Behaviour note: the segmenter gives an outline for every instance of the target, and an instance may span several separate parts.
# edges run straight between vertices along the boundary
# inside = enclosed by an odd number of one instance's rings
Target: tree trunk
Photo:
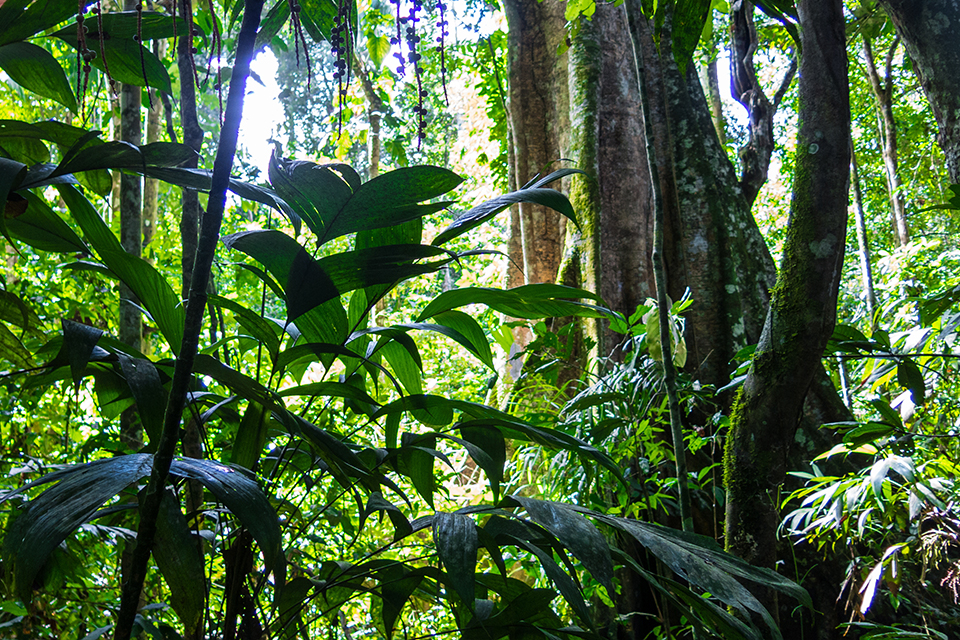
[[[736,0],[731,6],[731,18],[730,59],[733,97],[745,107],[748,113],[748,141],[739,151],[741,162],[740,188],[750,208],[767,178],[771,158],[775,145],[773,130],[773,119],[778,106],[791,82],[796,70],[796,61],[791,63],[773,100],[767,97],[757,79],[753,57],[758,45],[758,37],[753,15],[755,6],[747,0]]]
[[[558,57],[558,48],[564,39],[564,4],[553,0],[510,0],[504,3],[509,27],[509,94],[513,136],[515,172],[518,184],[522,185],[562,157],[563,139],[567,131],[567,88],[566,56]],[[563,218],[553,210],[530,203],[520,203],[519,211],[524,278],[524,283],[554,282],[557,278],[562,255],[564,228]]]
[[[865,215],[862,199],[858,165],[855,152],[851,152],[851,174],[854,198],[856,227],[861,271],[865,302],[869,326],[873,330],[876,320],[876,310],[877,302],[873,282],[871,260]]]
[[[837,297],[844,250],[850,156],[850,120],[842,0],[801,0],[798,5],[803,50],[800,73],[800,126],[797,145],[794,189],[784,256],[762,334],[748,376],[733,411],[724,464],[727,495],[726,548],[754,564],[774,568],[777,560],[778,490],[785,477],[787,463],[807,391],[819,368],[821,355],[835,324]],[[777,610],[775,592],[761,588],[759,598],[775,616]]]
[[[890,14],[932,108],[939,130],[938,141],[945,154],[947,167],[951,182],[960,184],[960,76],[956,72],[960,65],[960,40],[956,36],[960,23],[960,6],[953,0],[879,0],[879,4]]]
[[[903,246],[909,243],[909,234],[902,191],[902,184],[898,169],[898,152],[896,126],[893,111],[892,59],[899,44],[899,38],[895,39],[885,56],[885,78],[881,79],[876,66],[870,38],[864,37],[863,44],[867,73],[876,100],[881,117],[883,145],[883,157],[892,214],[893,229],[899,245]]]
[[[180,115],[183,132],[183,143],[200,154],[204,133],[200,127],[197,112],[196,86],[194,82],[194,72],[192,46],[193,20],[189,2],[184,0],[180,2],[181,10],[177,13],[182,22],[179,28],[180,37],[177,42],[177,57],[180,80]],[[181,216],[180,229],[182,253],[182,298],[187,299],[190,290],[199,232],[200,206],[198,192],[188,189],[183,189],[181,199]],[[199,160],[198,156],[185,164],[185,168],[197,168]]]

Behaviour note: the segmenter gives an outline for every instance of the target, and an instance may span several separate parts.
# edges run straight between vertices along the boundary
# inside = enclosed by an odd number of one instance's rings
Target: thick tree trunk
[[[896,127],[893,111],[893,94],[892,65],[893,57],[899,44],[899,38],[895,39],[885,56],[885,74],[882,80],[877,69],[870,39],[864,36],[863,44],[867,73],[877,103],[881,118],[883,145],[883,156],[892,216],[893,230],[900,246],[908,244],[910,240],[902,191],[902,184],[898,168],[898,151]]]
[[[581,275],[580,286],[599,293],[609,307],[629,316],[646,298],[655,295],[651,266],[652,230],[651,196],[649,178],[642,169],[645,165],[643,122],[631,41],[623,11],[611,5],[599,5],[591,22],[584,22],[570,49],[569,72],[571,135],[570,155],[577,167],[587,171],[590,177],[575,177],[571,190],[571,200],[581,220],[582,233],[572,230],[567,243],[577,248]],[[623,336],[601,328],[599,323],[588,323],[587,334],[598,343],[597,352],[601,355],[620,356],[615,350]]]
[[[564,4],[553,0],[510,0],[504,4],[509,27],[509,94],[513,136],[515,172],[518,184],[522,185],[562,157],[567,126],[567,74],[564,57],[558,57],[558,48],[564,37]],[[564,228],[563,218],[553,210],[530,203],[521,203],[519,209],[524,278],[525,283],[554,282],[557,277],[562,255]]]
[[[951,182],[960,184],[960,74],[956,73],[960,66],[960,38],[955,37],[960,26],[960,5],[954,0],[879,0],[879,4],[885,8],[892,18],[931,106],[939,128],[938,141],[945,154],[947,167]]]
[[[754,564],[775,568],[777,558],[778,488],[782,484],[805,396],[820,366],[821,355],[835,324],[837,298],[845,241],[850,153],[849,104],[842,0],[801,0],[798,4],[803,51],[800,73],[800,127],[797,145],[794,191],[784,256],[764,328],[748,377],[733,411],[725,459],[725,477],[727,493],[726,547]],[[775,593],[761,588],[759,596],[771,612],[777,612]]]

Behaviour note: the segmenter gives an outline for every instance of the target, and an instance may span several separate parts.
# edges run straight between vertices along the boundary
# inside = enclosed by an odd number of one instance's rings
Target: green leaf
[[[506,445],[504,437],[498,429],[490,427],[476,427],[460,426],[459,430],[463,440],[478,449],[484,455],[478,455],[475,451],[468,449],[469,453],[486,474],[491,486],[495,503],[499,501],[500,484],[503,479],[504,468],[506,461]]]
[[[339,382],[316,382],[284,389],[278,393],[281,397],[296,396],[325,397],[336,397],[354,400],[361,403],[372,405],[379,408],[379,403],[363,390],[353,385]]]
[[[200,481],[243,525],[257,542],[264,557],[264,574],[274,573],[275,589],[279,592],[284,583],[285,567],[279,519],[269,500],[251,476],[243,468],[226,465],[210,460],[187,458],[177,458],[171,463],[170,474]]]
[[[65,253],[86,253],[91,251],[75,232],[43,200],[31,192],[26,191],[22,194],[28,204],[22,214],[7,219],[6,226],[10,235],[41,251]]]
[[[613,586],[613,566],[607,541],[594,525],[579,513],[563,504],[515,496],[511,496],[524,507],[533,520],[549,531],[582,562],[584,566],[606,589],[611,599],[616,596]]]
[[[105,502],[133,483],[149,475],[152,464],[152,456],[148,454],[135,454],[99,460],[85,465],[76,466],[46,476],[4,496],[5,500],[28,488],[52,482],[57,482],[30,502],[8,530],[4,540],[5,555],[13,558],[13,579],[17,596],[28,602],[35,578],[51,553],[81,524],[91,519]]]
[[[78,4],[70,0],[35,0],[31,2],[23,0],[9,0],[0,6],[3,10],[0,31],[0,45],[29,38],[76,15]]]
[[[88,363],[100,338],[103,334],[102,330],[83,324],[64,319],[62,321],[63,341],[59,352],[53,362],[65,361],[69,364],[74,384],[79,385],[83,377]]]
[[[686,68],[697,48],[704,26],[708,19],[712,19],[711,10],[712,0],[677,0],[674,7],[673,20],[673,27],[671,37],[673,53],[681,75],[686,74]]]
[[[250,402],[239,425],[236,439],[233,444],[230,461],[234,465],[253,470],[260,459],[267,437],[270,414],[263,406],[255,402]]]
[[[0,324],[0,357],[7,360],[16,366],[21,369],[28,369],[33,367],[33,361],[32,356],[19,339],[10,330],[6,325]]]
[[[294,320],[327,301],[338,300],[340,295],[356,289],[372,285],[389,283],[426,273],[437,271],[453,259],[447,252],[424,245],[403,245],[344,252],[316,260],[294,239],[279,231],[263,230],[236,233],[221,239],[226,247],[241,251],[257,260],[278,280],[284,284],[289,320]],[[439,257],[444,259],[422,264],[413,264],[414,260]]]
[[[173,15],[146,10],[141,12],[129,11],[104,12],[99,16],[88,16],[83,24],[90,30],[86,35],[88,40],[99,40],[100,32],[107,40],[120,39],[132,40],[135,35],[144,40],[172,38],[177,34],[177,29],[184,29],[182,19],[179,25],[174,25]],[[75,21],[65,27],[48,35],[66,40],[77,38],[77,25]],[[205,35],[199,26],[194,22],[194,28],[200,31],[199,36]]]
[[[483,304],[506,315],[518,318],[533,319],[570,316],[583,317],[604,317],[608,311],[600,307],[575,301],[581,299],[600,300],[596,295],[587,291],[553,284],[533,284],[507,290],[475,287],[450,290],[436,297],[418,316],[417,322],[433,317],[442,312],[473,304]]]
[[[452,239],[460,236],[483,223],[514,204],[525,202],[533,203],[553,209],[569,219],[579,226],[572,206],[566,196],[556,190],[541,187],[550,180],[544,179],[533,186],[525,187],[520,190],[498,196],[456,216],[455,221],[445,229],[431,243],[436,246],[442,245]],[[571,172],[585,173],[577,170],[567,170]]]
[[[411,534],[413,530],[409,522],[400,509],[392,503],[386,500],[380,492],[373,492],[368,498],[367,504],[360,516],[360,523],[359,527],[362,529],[367,518],[373,513],[380,512],[387,514],[394,526],[395,532],[393,540],[396,541]]]
[[[109,68],[109,74],[115,81],[136,86],[147,86],[155,88],[167,94],[173,94],[170,78],[165,66],[153,53],[131,38],[109,38],[102,43],[106,54],[106,64]],[[90,64],[105,74],[104,55],[99,38],[87,37],[85,41],[86,47],[97,54]],[[77,29],[53,34],[75,49],[79,48],[77,38]]]
[[[234,300],[229,299],[211,293],[208,297],[209,302],[224,309],[230,310],[234,315],[238,324],[254,338],[264,345],[271,357],[271,361],[275,360],[279,352],[281,341],[278,331],[278,327],[272,322],[266,320],[257,313],[243,306]]]
[[[440,561],[446,569],[447,580],[466,606],[472,610],[475,597],[476,587],[474,575],[476,571],[477,557],[479,544],[476,526],[472,518],[462,514],[437,512],[433,521],[433,537]]]
[[[43,48],[29,42],[15,42],[0,46],[0,67],[18,84],[28,90],[62,104],[75,113],[77,109],[76,99],[63,70],[52,54]]]
[[[203,613],[206,594],[205,568],[200,545],[200,538],[192,532],[176,498],[172,491],[166,490],[161,501],[152,553],[155,561],[169,588],[170,605],[177,614],[189,634],[198,627]]]
[[[914,403],[921,406],[926,400],[925,391],[926,389],[923,375],[916,363],[911,358],[903,358],[898,361],[897,368],[897,378],[900,385],[910,390]]]
[[[435,314],[432,318],[437,324],[450,329],[453,333],[444,332],[441,328],[440,331],[466,348],[472,353],[484,364],[492,370],[495,370],[492,352],[487,338],[479,324],[474,318],[462,312],[453,310]]]
[[[10,241],[9,234],[6,228],[6,221],[8,217],[8,212],[13,214],[13,209],[10,198],[11,192],[15,190],[27,174],[27,167],[22,163],[6,158],[0,157],[0,199],[4,204],[4,211],[0,213],[0,233]]]
[[[390,46],[389,39],[385,36],[376,34],[372,31],[367,33],[367,50],[371,60],[376,70],[380,69],[385,58],[390,50]]]
[[[274,153],[271,157],[268,169],[271,184],[277,192],[318,237],[322,235],[328,220],[335,216],[351,197],[354,189],[349,172],[354,171],[345,165],[336,164],[320,165],[311,162],[289,160],[278,156]],[[359,185],[359,176],[355,182]]]
[[[591,615],[581,592],[574,580],[555,561],[552,556],[537,546],[523,539],[517,539],[517,544],[538,558],[547,576],[556,586],[559,592],[570,605],[576,613],[588,626],[592,627],[593,623]]]
[[[121,370],[137,406],[137,411],[144,429],[148,434],[150,443],[155,446],[159,441],[163,426],[167,394],[162,385],[158,371],[155,365],[148,360],[139,358],[132,358],[124,354],[117,354],[121,365]]]
[[[180,298],[156,269],[144,260],[124,252],[119,242],[90,203],[73,187],[61,185],[58,190],[87,239],[98,253],[106,266],[131,289],[158,327],[174,353],[178,353],[182,342],[184,318],[184,311]]]

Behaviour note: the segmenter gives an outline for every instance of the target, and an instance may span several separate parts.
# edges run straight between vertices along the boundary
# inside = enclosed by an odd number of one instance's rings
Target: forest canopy
[[[4,262],[0,276],[0,635],[21,638],[405,638],[462,637],[466,640],[628,638],[951,638],[960,627],[960,515],[955,504],[960,408],[954,386],[960,313],[960,151],[959,8],[946,0],[617,0],[474,0],[80,1],[0,1],[0,187]]]

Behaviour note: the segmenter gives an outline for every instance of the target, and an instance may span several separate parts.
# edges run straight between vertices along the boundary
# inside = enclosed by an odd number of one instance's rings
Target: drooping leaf
[[[197,628],[204,610],[206,578],[199,536],[194,535],[188,525],[187,520],[174,494],[168,490],[163,495],[158,516],[156,534],[152,551],[153,557],[169,588],[170,604],[188,632]]]
[[[281,344],[276,325],[265,319],[255,312],[243,306],[235,300],[228,299],[218,295],[211,294],[207,297],[209,302],[222,308],[232,311],[239,325],[253,337],[264,345],[272,360],[276,358]]]
[[[576,556],[597,581],[606,588],[611,598],[615,597],[613,586],[613,566],[607,541],[591,522],[577,512],[563,504],[516,496],[512,497],[525,508],[533,520],[548,530]]]
[[[40,198],[31,192],[25,190],[22,194],[27,205],[22,213],[6,220],[6,227],[10,235],[41,251],[66,253],[89,252],[89,248],[65,222]]]
[[[386,514],[393,524],[395,529],[394,540],[398,540],[412,533],[412,528],[409,522],[400,509],[392,503],[386,500],[380,492],[375,492],[370,494],[366,505],[360,516],[360,528],[362,529],[365,521],[372,513],[381,512]]]
[[[98,253],[106,266],[131,289],[155,322],[174,353],[178,353],[182,342],[184,317],[184,310],[180,299],[163,276],[149,263],[124,251],[116,237],[105,224],[88,200],[72,187],[63,184],[58,190],[87,239]]]
[[[139,36],[144,41],[148,40],[174,37],[178,28],[182,29],[182,18],[178,15],[181,23],[175,26],[173,16],[168,14],[143,10],[138,17],[137,11],[118,11],[104,12],[94,19],[87,18],[85,25],[89,30],[85,37],[98,40],[101,32],[106,39],[131,39],[135,36]],[[77,24],[74,22],[49,35],[66,40],[77,37]],[[194,27],[198,32],[198,36],[202,37],[206,35],[200,26],[194,21]]]
[[[105,51],[101,50],[100,38],[85,38],[85,46],[97,54],[90,64],[105,73],[104,60],[104,53],[106,54],[110,75],[115,81],[136,86],[149,86],[171,95],[172,89],[170,78],[165,66],[153,52],[131,38],[111,38],[102,42]],[[77,32],[75,28],[72,32],[54,34],[73,48],[78,49]]]
[[[64,360],[69,364],[74,384],[79,385],[95,348],[103,333],[100,329],[65,319],[61,319],[63,340],[60,351],[54,362]]]
[[[922,373],[916,363],[911,358],[901,358],[897,365],[897,378],[900,385],[910,390],[914,403],[920,405],[924,403],[926,399],[925,393],[926,389],[924,378]]]
[[[598,300],[596,295],[587,291],[553,284],[533,284],[507,290],[473,287],[450,290],[436,297],[419,315],[417,321],[422,321],[440,313],[472,304],[484,304],[495,310],[512,317],[532,319],[569,316],[584,317],[605,317],[606,310],[601,307],[577,301],[585,299]]]
[[[41,96],[55,101],[65,106],[73,112],[77,111],[76,99],[62,68],[53,56],[45,49],[29,42],[14,42],[0,46],[0,67],[19,85]]]
[[[261,405],[255,402],[250,402],[239,425],[236,439],[233,444],[230,460],[231,463],[252,470],[260,459],[267,437],[270,413]]]
[[[506,461],[506,444],[503,435],[498,429],[489,427],[470,427],[461,425],[459,430],[462,438],[485,455],[479,455],[473,451],[469,451],[473,458],[486,474],[491,486],[495,503],[499,501],[500,484],[503,480],[504,468]]]
[[[561,193],[555,190],[537,186],[523,189],[495,197],[471,209],[457,215],[455,221],[434,238],[432,245],[439,246],[477,227],[514,204],[525,202],[535,203],[553,209],[577,224],[576,215],[568,199]]]
[[[28,601],[34,580],[51,552],[82,523],[88,521],[105,502],[127,487],[150,473],[153,458],[148,454],[135,454],[99,460],[85,465],[76,466],[40,479],[4,496],[5,500],[27,488],[50,482],[57,482],[28,503],[24,511],[15,519],[14,524],[7,532],[4,542],[5,555],[13,558],[13,578],[16,592],[22,600]]]
[[[78,3],[67,0],[12,0],[0,5],[2,21],[0,21],[0,45],[21,40],[27,39],[76,15]]]
[[[285,567],[279,519],[269,500],[251,476],[242,468],[222,464],[211,460],[188,458],[177,458],[171,463],[170,474],[199,481],[237,518],[256,540],[264,559],[264,573],[274,572],[276,589],[281,589],[284,582]]]
[[[20,369],[30,369],[33,365],[33,361],[32,356],[20,340],[6,325],[0,324],[0,357],[12,363]]]
[[[433,538],[441,562],[446,569],[446,575],[450,585],[468,608],[472,608],[475,598],[476,587],[474,575],[476,571],[477,557],[479,544],[476,525],[471,517],[458,513],[436,512],[433,522]]]

